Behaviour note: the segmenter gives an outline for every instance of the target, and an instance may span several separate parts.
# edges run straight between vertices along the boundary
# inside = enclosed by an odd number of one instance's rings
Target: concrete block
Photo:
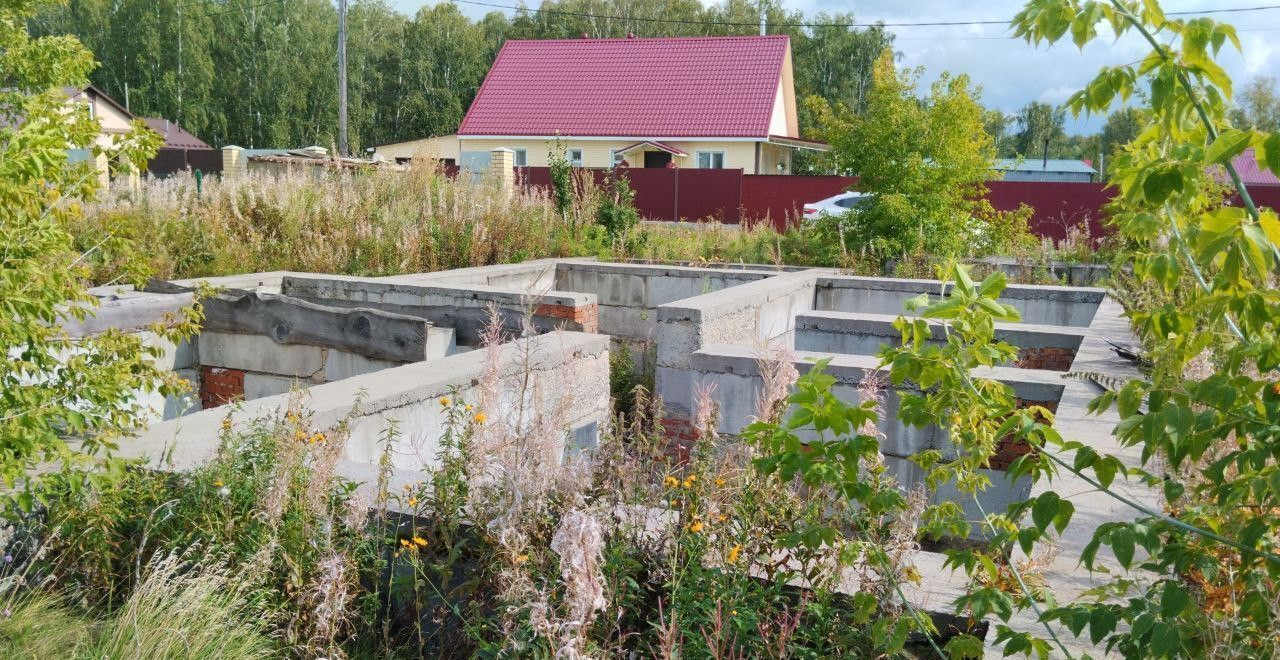
[[[457,349],[455,329],[450,327],[440,327],[432,325],[428,329],[426,356],[428,360],[441,358],[453,354]]]
[[[323,378],[324,382],[331,382],[362,374],[369,373],[399,366],[405,363],[370,358],[349,352],[333,349],[329,349],[325,360]]]
[[[164,370],[175,371],[194,368],[199,365],[197,348],[193,340],[186,340],[176,343],[162,337],[153,332],[144,331],[137,333],[144,346],[161,348],[162,354],[154,361],[157,367]]]
[[[244,400],[251,400],[290,393],[295,389],[303,389],[315,383],[294,378],[253,372],[244,372]]]
[[[210,332],[203,332],[198,339],[200,361],[203,365],[300,378],[309,378],[320,375],[325,363],[325,349],[313,346],[278,344],[266,336]]]

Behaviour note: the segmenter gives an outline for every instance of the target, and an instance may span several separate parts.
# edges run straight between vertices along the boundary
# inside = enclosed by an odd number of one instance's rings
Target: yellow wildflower
[[[405,539],[400,539],[399,542],[403,547],[408,548],[412,546],[412,544],[409,540]]]
[[[695,533],[701,532],[704,527],[703,522],[695,520],[688,528],[690,532]]]
[[[724,487],[727,483],[725,479],[721,477],[717,477],[714,482],[717,487]]]
[[[528,554],[523,553],[515,556],[515,564],[519,565],[527,562],[530,558]]]
[[[720,522],[724,522],[728,519],[726,514],[721,514],[717,516],[717,521]]]
[[[444,396],[440,397],[439,402],[442,407],[447,407],[450,403],[450,401],[448,397],[442,397]]]
[[[294,434],[296,440],[301,441],[306,439],[306,433],[301,429],[297,429]]]
[[[473,406],[469,404],[466,404],[464,408],[466,412],[470,412],[473,410]]]
[[[922,576],[914,565],[908,565],[902,569],[902,575],[904,579],[917,585],[920,585],[922,581]]]
[[[221,425],[223,430],[230,430],[232,426],[232,422],[231,422],[230,418],[224,418],[221,423]]]
[[[412,507],[416,505],[418,501],[416,497],[411,496],[408,500],[407,502],[408,506]]]
[[[221,487],[225,485],[224,484],[223,481],[219,479],[215,479],[213,483],[213,485],[217,487]]]
[[[487,420],[487,416],[482,412],[475,414],[474,418],[475,422],[479,424],[483,424]]]
[[[691,489],[696,480],[696,475],[690,475],[684,479],[683,486],[686,489]]]
[[[740,556],[743,547],[739,544],[737,544],[731,548],[727,556],[727,562],[733,564],[731,563],[736,563]]]
[[[311,436],[310,441],[313,444],[319,443],[323,442],[326,438],[325,434],[321,432],[316,432]]]
[[[679,485],[679,481],[674,477],[669,475],[665,477],[663,482],[666,487],[670,488],[674,488]]]
[[[418,536],[414,536],[412,539],[413,543],[420,547],[424,547],[428,545],[428,541]]]

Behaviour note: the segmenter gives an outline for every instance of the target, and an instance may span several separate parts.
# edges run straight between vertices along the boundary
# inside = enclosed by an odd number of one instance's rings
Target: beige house
[[[643,39],[638,38],[506,41],[460,126],[458,134],[379,147],[376,152],[391,160],[427,153],[474,171],[486,171],[493,149],[511,149],[516,166],[547,166],[553,153],[561,153],[572,165],[584,167],[705,168],[739,169],[748,174],[789,174],[795,149],[826,150],[826,145],[799,137],[789,36],[782,35]]]
[[[101,132],[95,142],[97,146],[107,148],[112,146],[116,138],[132,131],[132,123],[134,116],[123,106],[94,86],[90,85],[83,89],[69,88],[64,90],[68,97],[68,104],[86,104],[92,117],[98,120]],[[110,164],[106,155],[94,155],[90,149],[71,149],[68,158],[73,162],[92,161],[98,173],[101,185],[106,186],[111,181]],[[134,171],[127,175],[131,180],[136,180],[138,172]]]
[[[440,161],[446,164],[457,164],[460,158],[460,145],[457,134],[453,134],[390,144],[376,147],[374,151],[374,157],[379,156],[386,160],[403,164],[415,158],[422,158]]]

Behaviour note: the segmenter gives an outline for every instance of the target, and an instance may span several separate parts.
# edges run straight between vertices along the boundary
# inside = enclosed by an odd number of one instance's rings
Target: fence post
[[[509,196],[514,190],[515,179],[514,174],[514,151],[504,148],[498,148],[491,151],[489,170],[490,174],[498,183],[500,189],[504,194]]]

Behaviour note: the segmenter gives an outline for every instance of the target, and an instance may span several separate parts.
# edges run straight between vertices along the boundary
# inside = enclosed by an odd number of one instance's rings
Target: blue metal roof
[[[1025,159],[995,159],[992,169],[1003,171],[1050,172],[1067,172],[1097,174],[1097,170],[1080,160],[1070,159],[1048,159],[1047,163],[1039,158],[1029,158]]]

